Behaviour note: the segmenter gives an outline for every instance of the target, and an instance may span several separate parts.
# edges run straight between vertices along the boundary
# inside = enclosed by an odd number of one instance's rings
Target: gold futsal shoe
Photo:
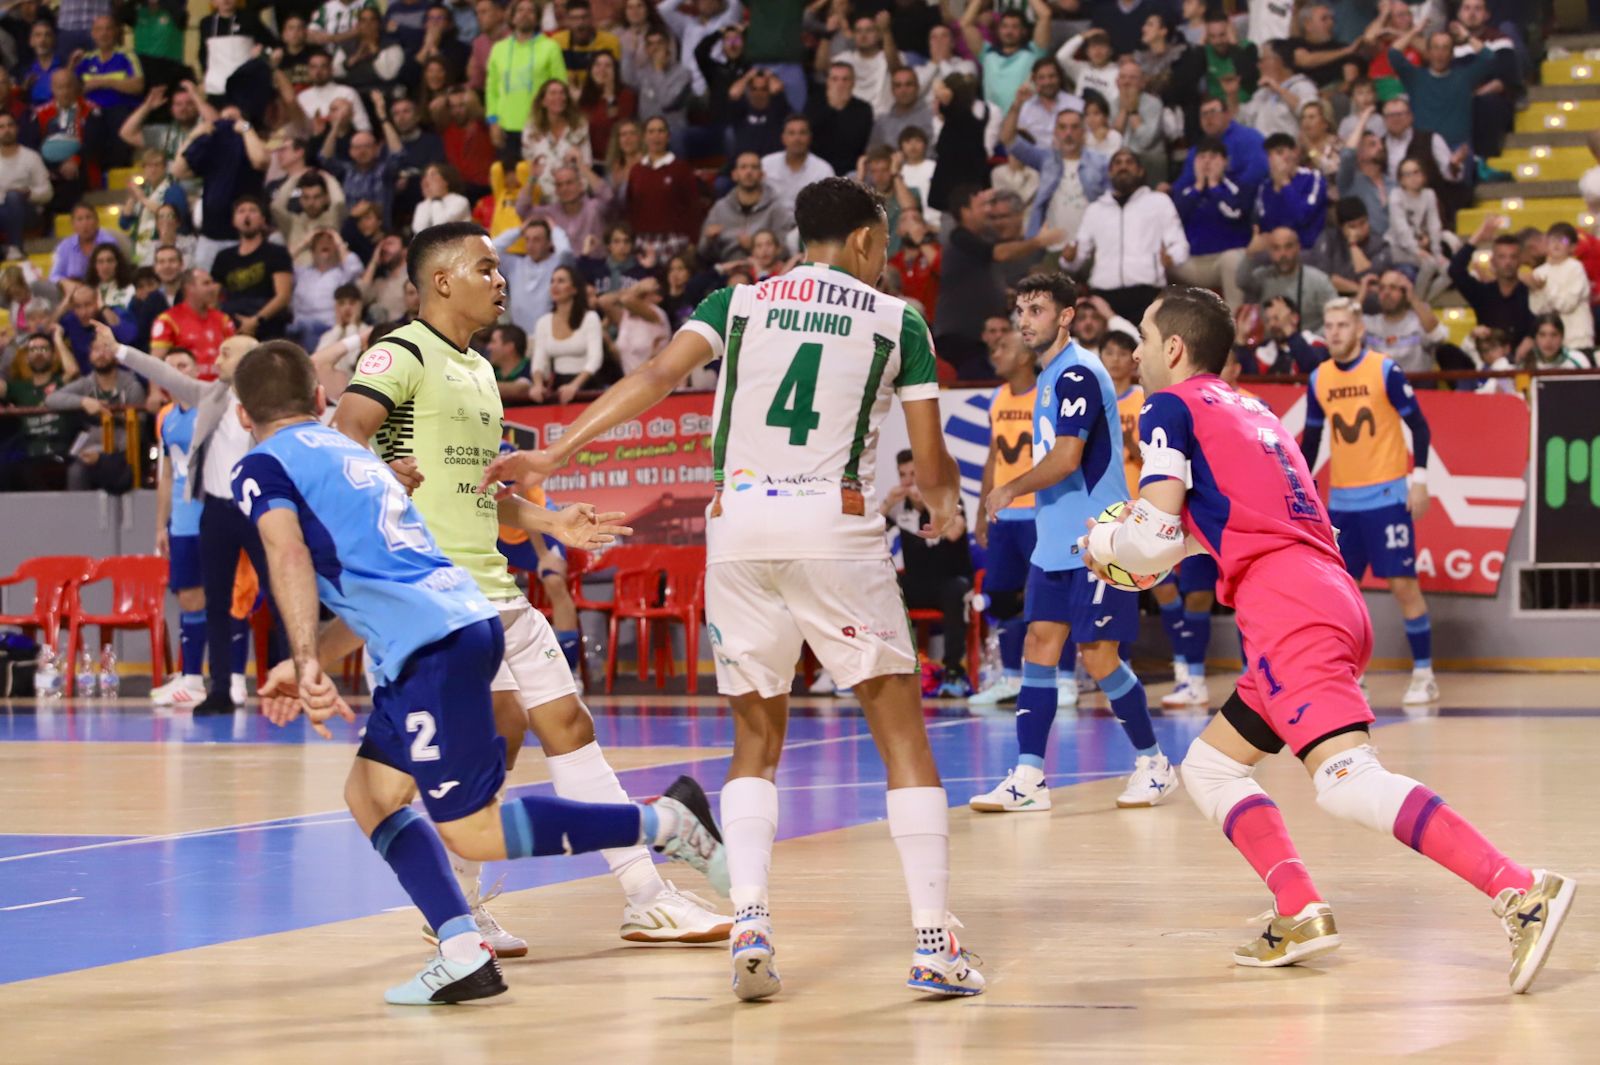
[[[1541,969],[1566,917],[1577,888],[1575,881],[1544,870],[1533,870],[1534,884],[1524,893],[1507,887],[1493,902],[1493,911],[1502,920],[1512,944],[1512,962],[1509,976],[1512,993],[1525,993]]]
[[[1236,965],[1251,967],[1281,967],[1295,964],[1339,948],[1341,941],[1330,907],[1324,901],[1309,904],[1297,914],[1289,916],[1272,915],[1269,924],[1259,937],[1237,948],[1232,956]]]

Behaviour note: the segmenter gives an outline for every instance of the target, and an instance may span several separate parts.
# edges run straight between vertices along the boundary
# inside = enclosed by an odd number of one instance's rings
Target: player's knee
[[[1092,677],[1098,680],[1105,678],[1117,670],[1121,663],[1117,642],[1112,641],[1099,641],[1092,643],[1078,644],[1078,656]]]
[[[1313,778],[1318,804],[1329,813],[1380,832],[1390,832],[1407,798],[1419,784],[1414,780],[1388,770],[1378,761],[1375,749],[1369,744],[1329,755],[1314,771]]]
[[[1196,737],[1188,750],[1180,769],[1184,786],[1204,816],[1214,823],[1223,824],[1228,812],[1244,799],[1264,793],[1253,779],[1254,767],[1237,761],[1202,739]]]
[[[571,753],[595,741],[593,721],[575,694],[534,709],[527,715],[527,721],[537,737],[546,756]]]
[[[1024,657],[1029,661],[1053,665],[1057,663],[1065,642],[1065,627],[1052,624],[1043,625],[1037,622],[1029,625],[1024,642]]]
[[[179,609],[186,612],[191,612],[203,610],[205,605],[205,596],[201,587],[179,589],[176,597]]]
[[[1023,594],[1017,590],[985,592],[989,600],[988,615],[996,621],[1006,621],[1018,616],[1023,611]]]
[[[1184,598],[1184,606],[1187,611],[1196,612],[1207,612],[1211,610],[1215,601],[1215,595],[1209,591],[1197,591],[1188,593]]]

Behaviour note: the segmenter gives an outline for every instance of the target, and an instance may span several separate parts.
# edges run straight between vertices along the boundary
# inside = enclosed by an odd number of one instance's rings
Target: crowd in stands
[[[570,402],[648,360],[710,290],[779,275],[801,260],[791,212],[798,189],[826,175],[851,174],[882,194],[893,240],[885,287],[919,304],[931,323],[946,382],[991,380],[989,324],[1009,308],[1008,285],[1036,268],[1070,271],[1091,290],[1077,327],[1085,344],[1128,331],[1159,288],[1174,280],[1216,288],[1236,309],[1245,372],[1304,373],[1327,353],[1318,336],[1324,303],[1340,295],[1361,301],[1370,338],[1407,370],[1587,365],[1600,272],[1600,241],[1563,223],[1543,232],[1506,232],[1494,218],[1464,241],[1451,230],[1501,148],[1536,62],[1527,45],[1537,6],[1473,0],[945,0],[284,0],[263,8],[222,0],[193,27],[186,0],[14,0],[0,17],[0,341],[0,403],[42,411],[0,420],[0,488],[107,485],[99,411],[119,404],[159,408],[163,394],[93,355],[95,320],[135,349],[187,353],[206,379],[227,336],[291,337],[315,353],[331,384],[348,377],[370,326],[409,319],[418,303],[403,267],[408,236],[431,224],[476,217],[492,232],[512,291],[507,321],[482,342],[510,403]],[[1479,323],[1464,343],[1449,343],[1435,307],[1459,294]],[[45,263],[33,260],[64,217],[71,225]]]

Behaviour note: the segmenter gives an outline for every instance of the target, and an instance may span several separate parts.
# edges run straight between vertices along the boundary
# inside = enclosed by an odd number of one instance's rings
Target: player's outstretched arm
[[[499,500],[497,516],[502,524],[514,526],[532,534],[548,534],[567,546],[583,550],[594,550],[611,544],[620,536],[627,536],[633,533],[632,527],[619,524],[626,515],[622,512],[598,512],[592,504],[572,504],[555,511],[531,503],[516,496],[508,496]]]
[[[1085,444],[1084,440],[1072,436],[1058,439],[1045,457],[1024,474],[994,489],[986,501],[986,513],[990,521],[997,520],[997,515],[1019,497],[1048,488],[1063,481],[1080,467]]]
[[[960,469],[946,446],[937,398],[904,402],[903,409],[912,452],[916,483],[930,512],[929,524],[919,532],[926,539],[939,539],[962,516],[960,494]]]
[[[287,509],[274,509],[258,515],[256,523],[265,551],[274,601],[289,641],[292,658],[274,668],[261,692],[263,711],[275,724],[285,724],[304,710],[318,734],[331,740],[332,736],[324,722],[336,714],[352,722],[355,717],[319,664],[318,651],[318,596],[313,565],[296,513]]]
[[[512,481],[512,485],[498,487],[496,498],[537,486],[549,474],[565,466],[580,448],[604,432],[645,412],[676,389],[691,373],[717,356],[710,343],[696,331],[684,328],[662,350],[591,403],[554,446],[543,451],[520,451],[502,455],[488,465],[479,492],[488,493],[497,481]]]

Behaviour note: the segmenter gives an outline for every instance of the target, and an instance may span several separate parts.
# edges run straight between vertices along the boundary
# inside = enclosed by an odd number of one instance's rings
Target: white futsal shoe
[[[781,979],[774,963],[775,950],[769,917],[758,917],[739,921],[735,924],[730,941],[733,993],[742,1001],[755,1001],[771,997],[781,991]]]
[[[969,706],[996,706],[1002,703],[1014,702],[1021,691],[1020,678],[1002,676],[993,683],[970,696],[967,700]]]
[[[1137,808],[1152,807],[1166,802],[1176,794],[1180,786],[1179,772],[1163,754],[1137,756],[1135,770],[1128,779],[1125,789],[1116,801],[1119,808]]]
[[[247,698],[247,679],[245,674],[241,673],[231,674],[229,692],[231,701],[236,707],[245,705]]]
[[[678,890],[670,880],[663,891],[648,903],[638,906],[630,904],[625,907],[620,932],[621,938],[626,941],[648,943],[686,943],[699,944],[721,942],[729,939],[733,924],[733,918],[716,913],[712,904],[692,893]]]
[[[206,692],[203,676],[180,674],[174,676],[167,682],[153,689],[150,698],[154,706],[190,707],[204,699]]]
[[[974,796],[969,801],[970,808],[979,812],[1023,812],[1048,811],[1051,807],[1051,796],[1042,771],[1032,766],[1017,766],[1010,771],[1005,779],[990,792]]]
[[[1185,674],[1185,679],[1161,699],[1161,706],[1166,709],[1200,709],[1209,707],[1211,702],[1208,686],[1204,677]]]
[[[985,990],[986,980],[978,970],[981,960],[961,947],[953,931],[946,929],[947,944],[941,949],[916,949],[907,982],[907,987],[930,994],[950,997],[979,995]]]
[[[1402,699],[1402,706],[1414,706],[1430,704],[1439,700],[1441,694],[1432,669],[1418,669],[1413,671],[1408,687]]]
[[[491,890],[483,899],[472,904],[471,913],[476,926],[486,945],[500,958],[519,958],[528,954],[528,942],[504,929],[486,906],[486,902],[494,898],[499,892]],[[439,942],[433,928],[424,925],[424,937],[428,942],[437,946]]]
[[[1080,698],[1080,692],[1098,690],[1094,687],[1081,687],[1078,678],[1072,675],[1064,675],[1058,674],[1057,685],[1057,711],[1073,710],[1077,708]]]

